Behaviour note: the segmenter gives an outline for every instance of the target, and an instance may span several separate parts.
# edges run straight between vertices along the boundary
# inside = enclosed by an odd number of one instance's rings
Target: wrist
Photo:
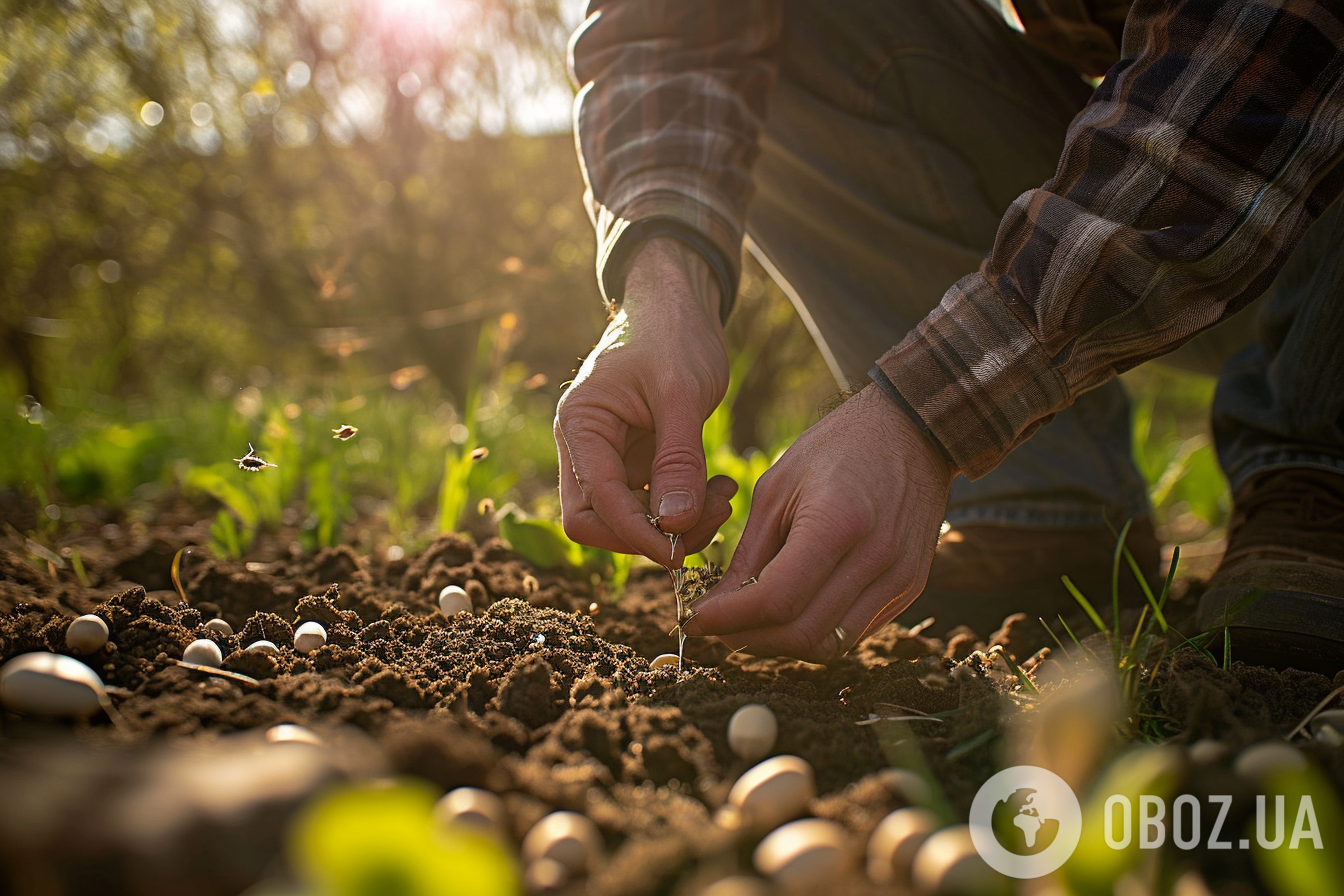
[[[627,313],[637,313],[639,308],[651,302],[664,307],[670,303],[687,305],[702,311],[715,321],[719,321],[722,296],[718,278],[705,258],[685,243],[673,237],[660,236],[645,241],[634,249],[626,262],[623,277],[625,287],[621,305]]]

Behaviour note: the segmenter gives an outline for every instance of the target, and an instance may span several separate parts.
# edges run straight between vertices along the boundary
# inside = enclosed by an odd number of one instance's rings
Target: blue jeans
[[[977,267],[990,248],[1002,213],[1018,195],[1052,177],[1068,124],[1092,92],[1076,73],[1038,53],[981,0],[786,0],[780,80],[770,102],[755,178],[758,190],[748,216],[749,248],[788,294],[840,384],[865,383],[873,362],[937,305],[947,287]],[[1312,230],[1260,307],[1266,335],[1228,364],[1215,400],[1215,428],[1221,460],[1235,485],[1263,469],[1309,463],[1344,470],[1344,366],[1340,362],[1344,255],[1328,251],[1344,244],[1344,226],[1338,205]],[[1081,396],[989,474],[973,482],[959,476],[953,485],[946,518],[951,522],[1058,528],[1116,523],[1149,513],[1146,486],[1131,457],[1130,406],[1122,384],[1117,379]],[[1203,334],[1172,357],[1211,374],[1253,338],[1251,310]],[[1302,356],[1314,358],[1315,369],[1295,363]]]

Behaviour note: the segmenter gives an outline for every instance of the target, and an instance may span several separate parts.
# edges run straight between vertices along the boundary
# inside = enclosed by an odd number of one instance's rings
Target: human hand
[[[679,567],[686,553],[703,549],[729,515],[737,484],[723,475],[708,481],[702,441],[703,424],[727,391],[729,368],[718,311],[718,286],[703,259],[679,241],[661,237],[639,247],[629,263],[622,306],[559,403],[553,428],[559,457],[563,525],[567,535],[577,542],[624,553],[641,553],[668,567]],[[666,534],[680,535],[672,546]],[[657,528],[649,524],[649,516],[658,518]]]
[[[951,483],[956,472],[911,420],[874,386],[869,386],[810,428],[757,483],[744,535],[720,584],[695,603],[696,617],[684,627],[688,635],[715,635],[730,647],[764,655],[782,654],[816,662],[834,659],[909,605],[923,589],[931,565]]]

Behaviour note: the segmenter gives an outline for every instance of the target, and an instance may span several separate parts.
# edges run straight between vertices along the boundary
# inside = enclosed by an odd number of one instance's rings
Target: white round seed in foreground
[[[106,622],[99,616],[90,614],[80,616],[73,620],[66,630],[65,639],[66,645],[72,652],[82,655],[92,654],[100,650],[107,644],[109,637],[109,629]]]
[[[325,628],[320,624],[314,621],[302,623],[294,632],[294,649],[301,653],[311,653],[323,647],[327,641],[327,634]]]
[[[665,666],[676,666],[680,663],[678,655],[669,653],[660,655],[650,661],[650,669],[652,670],[661,668]]]
[[[15,712],[52,718],[86,718],[98,711],[106,699],[106,692],[99,676],[85,664],[71,657],[42,652],[17,655],[0,667],[0,703]]]
[[[278,648],[274,643],[268,640],[258,640],[248,645],[245,650],[253,651],[272,656],[278,654]]]
[[[732,787],[727,798],[728,805],[736,810],[739,824],[748,831],[763,831],[772,829],[803,814],[816,794],[815,776],[812,767],[802,758],[790,755],[782,755],[769,758],[745,772]]]
[[[434,816],[438,823],[445,826],[454,825],[464,826],[493,836],[502,837],[506,830],[506,813],[503,803],[497,795],[485,790],[469,787],[459,787],[444,795],[435,805]]]
[[[969,826],[962,824],[945,828],[932,834],[916,852],[912,872],[916,892],[940,896],[1006,896],[1010,891],[1008,879],[988,866],[975,849]]]
[[[230,636],[234,633],[230,624],[222,618],[214,618],[204,623],[203,628],[209,631],[213,631],[226,636]]]
[[[222,653],[219,647],[214,641],[207,639],[197,639],[190,643],[183,652],[183,661],[194,664],[219,668],[222,664]]]
[[[604,846],[600,833],[594,823],[582,814],[566,811],[558,811],[545,816],[533,826],[524,839],[521,848],[522,859],[529,864],[545,860],[557,862],[573,875],[584,875],[594,868],[603,852]]]
[[[719,879],[699,892],[699,896],[772,896],[772,891],[768,884],[759,878],[746,875],[734,875],[729,877]]]
[[[447,617],[451,617],[459,613],[465,612],[470,613],[473,609],[472,603],[465,589],[457,585],[449,585],[442,589],[439,595],[438,602],[442,614]]]
[[[896,882],[908,883],[915,854],[923,843],[938,827],[937,819],[929,810],[917,807],[905,807],[889,813],[875,828],[867,844],[867,868],[869,877],[876,883],[885,884]]]
[[[778,729],[776,717],[767,706],[760,704],[746,704],[738,709],[729,720],[727,731],[727,739],[730,747],[737,756],[749,762],[755,762],[769,755],[774,746]]]
[[[828,820],[808,818],[786,824],[770,833],[758,846],[753,854],[753,862],[758,872],[770,879],[786,893],[800,893],[838,883],[845,875],[849,859],[846,833],[840,825]]]
[[[1241,777],[1249,781],[1256,782],[1275,772],[1284,771],[1294,771],[1306,767],[1307,763],[1305,756],[1295,747],[1280,741],[1270,741],[1249,746],[1238,755],[1233,765],[1234,771]]]
[[[300,743],[319,746],[323,743],[321,737],[311,730],[301,725],[293,723],[280,723],[269,728],[265,733],[265,737],[268,742],[276,744],[287,743]]]

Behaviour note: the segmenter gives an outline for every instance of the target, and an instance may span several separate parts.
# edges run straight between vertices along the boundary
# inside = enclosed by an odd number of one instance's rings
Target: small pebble
[[[109,629],[107,623],[99,616],[90,614],[80,616],[72,621],[66,631],[65,638],[66,645],[72,652],[82,655],[92,654],[100,650],[107,644],[109,637]]]
[[[566,811],[556,811],[542,818],[529,831],[522,842],[521,856],[529,866],[545,859],[556,862],[572,875],[579,876],[586,874],[595,867],[604,850],[603,840],[595,824],[583,814]]]
[[[736,824],[749,831],[757,832],[770,830],[803,814],[816,794],[815,776],[812,767],[802,758],[790,755],[781,755],[767,759],[745,772],[734,784],[727,797],[727,805],[736,811]]]
[[[916,892],[939,896],[993,896],[1006,895],[1011,891],[1006,878],[988,866],[975,849],[968,825],[961,824],[945,828],[932,834],[916,852],[912,872]]]
[[[878,884],[908,883],[915,855],[922,844],[938,827],[937,818],[927,808],[907,807],[890,812],[874,829],[867,846],[867,868],[869,877]]]
[[[753,852],[753,863],[757,870],[787,893],[801,893],[822,888],[833,887],[845,877],[849,858],[846,833],[842,827],[833,821],[809,818],[785,824],[767,835]]]
[[[755,762],[768,756],[773,748],[777,737],[778,725],[774,714],[767,706],[760,704],[747,704],[736,710],[728,722],[727,737],[730,748],[740,758],[749,762]]]
[[[278,648],[274,643],[268,640],[258,640],[248,645],[245,650],[254,651],[273,656],[278,654]]]
[[[653,670],[661,668],[665,666],[677,666],[679,663],[678,655],[669,653],[660,655],[650,661],[650,669]]]
[[[446,617],[451,617],[459,613],[465,612],[470,613],[473,609],[472,603],[465,589],[457,585],[449,585],[442,589],[439,595],[438,602],[442,614]]]
[[[191,642],[185,649],[182,657],[183,661],[193,664],[218,668],[222,665],[222,653],[219,647],[214,641],[207,639],[198,639]]]
[[[87,718],[97,712],[107,699],[103,682],[93,670],[79,660],[66,656],[42,652],[32,652],[13,657],[0,668],[0,703],[14,712],[51,718]]]
[[[469,787],[459,787],[449,792],[438,801],[434,809],[434,817],[441,825],[461,825],[502,839],[506,833],[506,811],[500,798],[490,791]]]
[[[323,647],[327,641],[327,634],[325,628],[320,624],[314,621],[304,622],[294,632],[294,649],[300,653],[311,653]]]
[[[221,618],[214,618],[204,623],[203,627],[205,630],[212,631],[227,636],[232,636],[234,632],[232,627],[228,622]]]

